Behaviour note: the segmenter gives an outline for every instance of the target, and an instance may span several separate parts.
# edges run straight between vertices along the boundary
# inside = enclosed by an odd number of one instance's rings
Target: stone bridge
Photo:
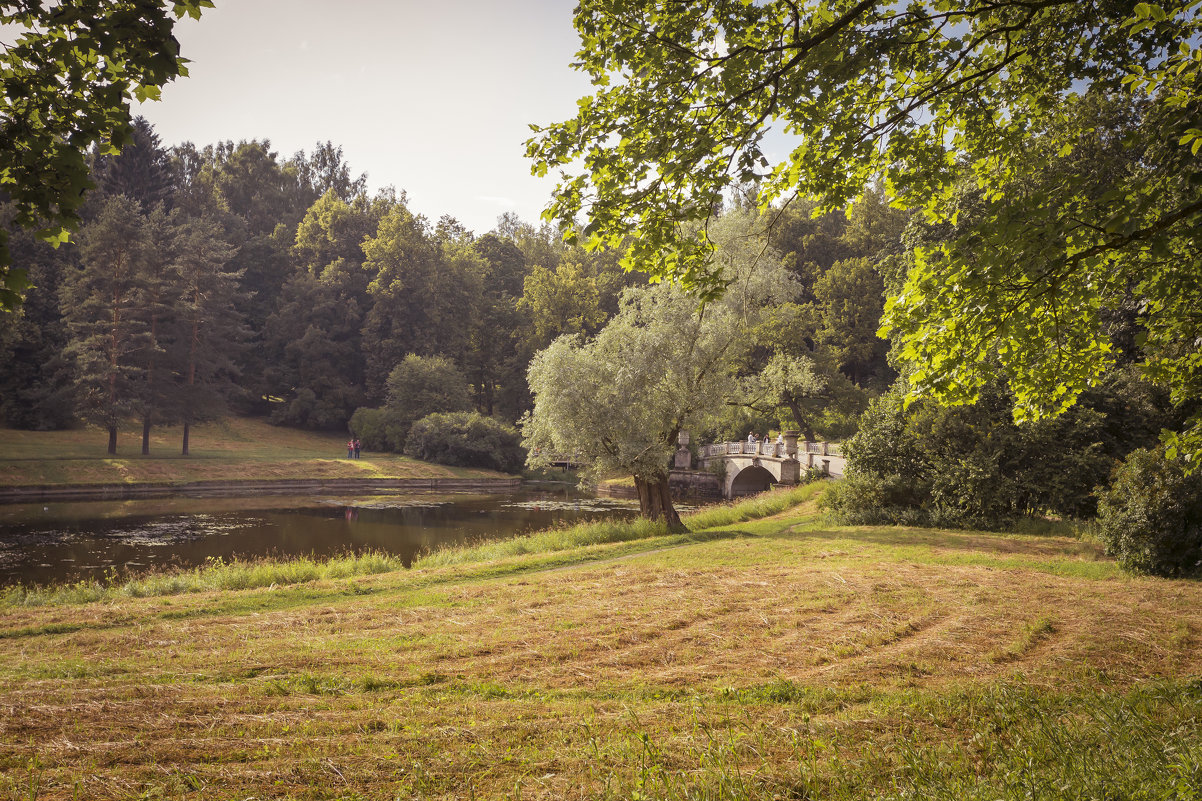
[[[699,468],[711,472],[719,461],[725,465],[722,495],[728,499],[765,491],[775,484],[790,485],[799,483],[803,473],[813,469],[835,477],[843,476],[845,461],[837,447],[827,443],[799,441],[797,432],[783,432],[783,443],[771,442],[728,442],[705,445],[699,449]],[[681,446],[683,452],[687,454],[686,441]],[[678,459],[677,468],[683,466]]]

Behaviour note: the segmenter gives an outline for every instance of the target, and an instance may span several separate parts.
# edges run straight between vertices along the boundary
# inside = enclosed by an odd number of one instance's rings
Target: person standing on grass
[[[360,459],[361,444],[359,438],[355,437],[353,440],[354,459]]]
[[[353,458],[354,452],[354,444],[353,440],[348,440],[347,445],[347,459]]]

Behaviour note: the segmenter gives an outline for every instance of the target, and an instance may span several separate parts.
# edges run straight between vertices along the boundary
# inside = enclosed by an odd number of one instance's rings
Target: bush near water
[[[412,425],[404,450],[406,455],[425,461],[455,466],[493,469],[503,472],[515,473],[520,471],[525,462],[526,452],[521,446],[521,436],[514,427],[475,412],[432,413]]]

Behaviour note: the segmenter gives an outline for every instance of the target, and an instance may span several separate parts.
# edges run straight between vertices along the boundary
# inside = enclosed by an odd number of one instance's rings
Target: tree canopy
[[[796,284],[775,258],[762,257],[762,235],[755,236],[756,220],[748,214],[731,214],[720,220],[720,261],[732,289],[719,300],[699,307],[694,297],[669,284],[626,290],[618,312],[593,339],[586,341],[580,335],[563,335],[533,357],[527,374],[535,404],[521,426],[534,465],[554,454],[582,454],[598,477],[619,471],[634,477],[643,516],[666,519],[671,526],[681,526],[668,492],[668,463],[677,446],[677,434],[718,413],[729,399],[742,394],[736,372],[755,343],[753,333],[770,305],[791,299],[797,292]]]
[[[76,224],[84,192],[91,185],[87,155],[94,145],[114,155],[133,137],[130,100],[157,99],[162,85],[188,72],[172,32],[174,21],[186,15],[199,18],[202,8],[212,7],[212,0],[180,0],[171,2],[135,0],[73,0],[69,3],[45,3],[40,0],[0,1],[0,23],[25,28],[14,44],[0,51],[0,81],[4,87],[0,116],[0,186],[14,206],[17,225],[37,229],[47,241],[66,242],[68,229]],[[0,309],[10,309],[20,303],[21,291],[29,286],[27,271],[10,267],[6,233],[0,231]]]
[[[627,263],[694,288],[707,298],[723,291],[703,222],[731,187],[755,184],[761,208],[812,198],[816,214],[839,208],[879,177],[895,202],[957,229],[950,239],[915,253],[906,287],[889,303],[885,328],[899,340],[902,359],[913,367],[911,393],[959,403],[973,400],[995,370],[1012,384],[1017,419],[1036,418],[1062,412],[1115,361],[1101,321],[1102,313],[1134,298],[1139,306],[1144,369],[1174,390],[1174,401],[1187,406],[1202,396],[1202,365],[1195,342],[1202,336],[1199,223],[1202,212],[1202,55],[1198,0],[1159,3],[1061,0],[946,0],[906,3],[877,0],[781,0],[759,3],[718,0],[669,6],[624,0],[582,0],[574,18],[583,43],[576,63],[597,86],[573,119],[539,128],[527,146],[537,174],[563,169],[548,215],[567,224],[587,212],[586,237],[593,246],[628,241]],[[1092,119],[1092,106],[1109,101],[1141,108],[1137,123],[1116,138]],[[1103,170],[1083,154],[1120,143],[1139,152],[1126,169]],[[1180,449],[1202,455],[1202,423],[1195,422]],[[781,157],[772,130],[793,137]],[[968,205],[975,213],[969,225],[959,220]]]

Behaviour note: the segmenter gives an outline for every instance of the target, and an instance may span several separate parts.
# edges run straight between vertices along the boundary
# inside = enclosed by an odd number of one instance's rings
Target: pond
[[[400,556],[407,566],[418,553],[437,547],[517,535],[563,523],[602,518],[629,518],[638,514],[635,502],[587,497],[564,485],[545,489],[527,489],[516,493],[475,495],[403,493],[365,496],[337,495],[183,498],[0,505],[0,585],[57,583],[104,577],[110,570],[122,575],[166,567],[192,567],[212,558],[290,557],[303,555],[328,556],[349,551],[377,550]]]

